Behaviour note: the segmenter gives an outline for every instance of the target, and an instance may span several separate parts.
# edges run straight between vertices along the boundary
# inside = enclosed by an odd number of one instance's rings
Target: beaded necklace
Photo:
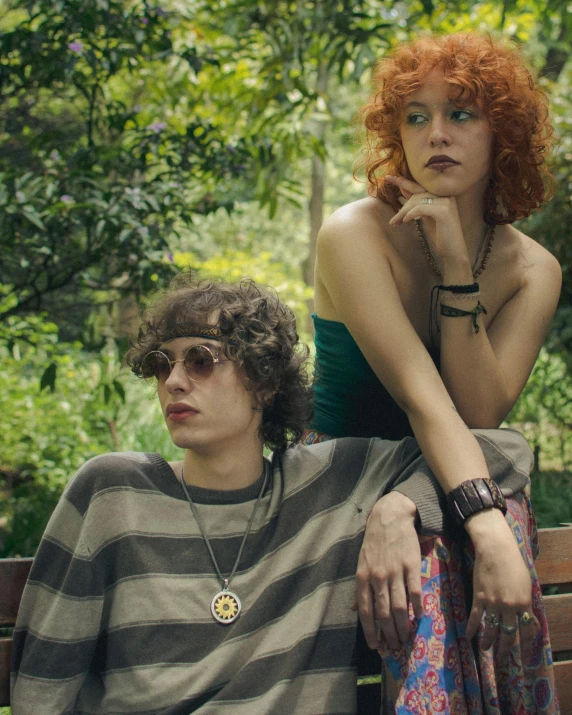
[[[495,226],[487,226],[472,267],[473,277],[476,279],[485,269],[491,252],[495,234]],[[415,219],[415,224],[419,238],[428,262],[435,274],[442,279],[443,275],[437,264],[425,237],[420,219]],[[476,268],[477,261],[486,240],[486,247],[479,267]]]

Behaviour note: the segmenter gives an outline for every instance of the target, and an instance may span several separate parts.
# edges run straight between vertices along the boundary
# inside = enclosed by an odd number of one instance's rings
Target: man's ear
[[[262,411],[266,408],[271,406],[274,400],[276,395],[276,391],[261,391],[257,393],[252,397],[254,397],[253,402],[254,402],[253,409],[257,411]]]

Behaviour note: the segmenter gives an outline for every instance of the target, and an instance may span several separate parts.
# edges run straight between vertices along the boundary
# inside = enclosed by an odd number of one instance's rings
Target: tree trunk
[[[560,29],[558,39],[556,43],[552,43],[548,50],[543,68],[540,71],[540,75],[546,77],[556,83],[569,58],[569,44],[567,34],[567,16],[568,10],[567,7],[562,11],[560,23]]]
[[[314,286],[314,268],[316,253],[316,247],[317,237],[323,221],[323,211],[325,184],[325,164],[320,155],[316,154],[312,157],[311,164],[312,171],[311,180],[311,195],[309,205],[310,231],[310,243],[308,256],[304,265],[304,280],[309,286]]]
[[[303,265],[303,277],[307,285],[314,286],[314,271],[317,237],[323,221],[323,214],[326,172],[325,162],[317,152],[313,156],[311,162],[311,193],[309,205],[309,215],[310,241],[308,255]],[[328,81],[328,71],[325,61],[320,61],[316,85],[316,93],[326,101],[326,97]],[[318,119],[313,122],[312,130],[314,135],[322,144],[325,140],[326,132],[326,122]],[[313,309],[313,301],[309,301],[310,313]]]

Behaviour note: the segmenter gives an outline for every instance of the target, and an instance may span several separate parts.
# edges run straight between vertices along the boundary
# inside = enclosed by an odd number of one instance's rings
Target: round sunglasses
[[[198,382],[209,378],[212,374],[216,365],[225,362],[229,362],[228,358],[222,358],[205,345],[194,345],[189,347],[182,359],[176,360],[170,360],[166,354],[158,350],[152,351],[145,356],[141,364],[141,376],[148,382],[162,384],[167,380],[175,364],[181,362],[188,377],[193,381]]]

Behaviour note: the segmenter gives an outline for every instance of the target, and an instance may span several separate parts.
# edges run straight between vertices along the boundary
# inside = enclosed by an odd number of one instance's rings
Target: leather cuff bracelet
[[[472,480],[468,480],[449,492],[447,499],[448,510],[457,525],[462,525],[467,518],[485,509],[492,508],[499,508],[505,515],[507,510],[505,499],[500,489],[494,480],[490,479],[477,478]]]

